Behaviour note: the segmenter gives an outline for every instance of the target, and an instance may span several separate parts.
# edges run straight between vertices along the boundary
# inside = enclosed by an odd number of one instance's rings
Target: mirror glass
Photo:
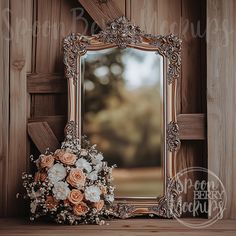
[[[164,142],[163,133],[164,129],[163,80],[163,57],[152,51],[147,51],[131,48],[127,48],[122,50],[118,48],[112,48],[94,51],[88,51],[81,59],[82,95],[82,133],[88,137],[92,144],[97,144],[97,147],[104,155],[105,160],[111,165],[115,163],[118,166],[114,170],[113,174],[116,187],[115,193],[117,197],[155,197],[163,195],[164,180],[163,175],[163,164]]]

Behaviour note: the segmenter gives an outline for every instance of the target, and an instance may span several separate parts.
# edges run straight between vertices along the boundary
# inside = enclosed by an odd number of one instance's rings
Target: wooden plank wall
[[[1,76],[0,83],[8,87],[10,82],[10,108],[7,105],[8,93],[5,89],[3,95],[7,103],[0,110],[10,110],[10,124],[6,113],[0,126],[4,134],[9,134],[11,149],[4,138],[0,138],[0,172],[1,170],[0,190],[5,191],[5,197],[0,199],[1,216],[18,215],[19,211],[18,203],[15,199],[15,193],[19,190],[20,180],[20,172],[28,167],[26,128],[27,117],[29,122],[47,122],[55,134],[58,140],[62,140],[64,126],[66,121],[67,103],[66,85],[63,81],[62,44],[62,39],[71,32],[91,33],[91,28],[96,28],[91,18],[86,12],[83,13],[77,0],[10,0],[12,13],[13,32],[20,29],[13,27],[17,20],[24,18],[31,29],[27,34],[20,34],[18,41],[11,40],[10,61],[10,79],[8,79],[7,70],[3,81]],[[183,57],[182,78],[179,82],[178,95],[178,113],[205,113],[205,90],[204,39],[192,33],[192,29],[196,33],[198,25],[203,26],[200,30],[204,31],[205,9],[205,0],[197,1],[191,0],[115,0],[123,14],[140,26],[144,30],[149,33],[159,33],[166,34],[171,32],[180,36],[183,40]],[[204,141],[182,141],[182,146],[178,156],[178,169],[193,166],[206,166],[206,157],[204,149]],[[0,7],[6,7],[3,3],[8,4],[9,0],[2,0]],[[31,148],[28,153],[37,150],[31,142]],[[7,49],[4,56],[7,58]],[[3,42],[1,38],[0,47]],[[1,69],[0,73],[4,73]]]
[[[0,17],[0,29],[2,29],[0,36],[0,58],[3,58],[5,60],[0,60],[0,119],[0,194],[0,216],[6,213],[6,209],[5,204],[7,200],[7,182],[6,178],[8,174],[8,153],[9,141],[8,143],[9,137],[9,125],[8,127],[9,121],[9,29],[9,11],[6,9],[9,9],[9,0],[5,0],[0,2],[0,11],[4,17]]]
[[[207,73],[207,104],[208,108],[207,112],[208,126],[208,151],[209,155],[208,162],[208,168],[218,175],[225,187],[227,194],[227,206],[223,217],[227,218],[236,219],[236,186],[235,182],[236,176],[236,162],[235,158],[236,154],[236,149],[235,145],[236,137],[236,127],[235,123],[236,111],[236,73],[235,69],[236,59],[236,18],[235,14],[236,10],[236,2],[233,0],[224,1],[220,0],[209,0],[207,3],[207,14],[208,18],[207,31],[207,62],[208,66]]]

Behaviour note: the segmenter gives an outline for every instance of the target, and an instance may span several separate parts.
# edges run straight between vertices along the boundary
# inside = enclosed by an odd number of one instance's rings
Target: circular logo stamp
[[[211,171],[207,169],[199,167],[190,167],[192,168],[187,168],[179,172],[173,177],[171,181],[175,181],[178,185],[178,193],[179,191],[178,202],[180,203],[178,206],[178,211],[175,209],[172,210],[172,214],[177,221],[182,224],[188,227],[198,229],[208,227],[223,217],[223,213],[226,207],[227,200],[226,191],[224,186],[222,182],[218,177],[218,176]],[[193,217],[206,216],[206,220],[202,221],[194,221]],[[175,212],[179,212],[179,210],[181,215],[186,215],[186,217],[182,218]]]

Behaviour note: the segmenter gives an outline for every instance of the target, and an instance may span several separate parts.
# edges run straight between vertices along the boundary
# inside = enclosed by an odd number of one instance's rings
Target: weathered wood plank
[[[206,119],[205,114],[179,114],[177,117],[177,119],[179,127],[180,139],[183,140],[204,140],[206,137]]]
[[[60,52],[60,26],[59,28],[60,22],[60,1],[56,0],[41,0],[37,2],[37,19],[38,24],[37,31],[36,58],[36,72],[51,73],[58,72],[61,58],[58,56]]]
[[[235,90],[236,92],[236,72],[235,68],[236,60],[236,23],[235,18],[236,6],[236,2],[233,0],[224,1],[220,0],[209,0],[207,3],[207,18],[209,19],[207,23],[207,66],[207,109],[208,131],[208,166],[220,179],[224,184],[227,194],[227,205],[223,216],[226,218],[236,219],[236,187],[235,183],[236,175],[236,163],[235,159],[236,153],[235,143],[236,137],[236,127],[235,123],[236,111],[235,107],[236,101]],[[217,28],[213,27],[212,23],[214,21],[220,26]],[[221,25],[226,30],[222,34]]]
[[[63,75],[59,74],[50,74],[38,73],[34,73],[32,74],[28,74],[27,77],[27,89],[28,93],[66,93],[67,91],[67,82]]]
[[[182,76],[180,85],[179,89],[180,89],[178,96],[181,101],[181,107],[178,108],[180,113],[202,113],[202,97],[206,96],[205,92],[202,88],[202,81],[205,81],[205,78],[201,77],[202,73],[201,52],[201,43],[202,39],[195,33],[198,27],[198,25],[202,20],[201,1],[195,1],[181,0],[181,31],[180,36],[182,40]],[[181,149],[177,157],[177,170],[179,171],[183,169],[195,166],[199,166],[206,167],[204,160],[206,157],[203,152],[204,148],[204,142],[199,142],[187,141],[183,140],[182,142]],[[192,174],[190,177],[193,182],[197,180],[201,181],[205,176],[196,175]],[[186,196],[186,201],[191,201],[193,196],[190,190]],[[201,29],[199,30],[203,31],[206,29]]]
[[[130,11],[128,14],[131,21],[137,25],[139,25],[144,32],[154,34],[158,32],[157,17],[158,19],[158,8],[157,10],[158,5],[158,1],[154,0],[136,0],[135,2],[131,0],[131,4],[129,10]]]
[[[64,128],[66,124],[67,120],[66,116],[40,116],[38,117],[32,118],[28,120],[29,123],[40,122],[47,122],[58,140],[61,141],[64,139]]]
[[[67,94],[65,93],[62,94],[56,93],[52,94],[37,94],[34,96],[32,96],[31,105],[31,117],[44,116],[63,115],[65,115],[67,112]]]
[[[6,216],[7,192],[7,179],[6,179],[8,171],[8,159],[9,137],[9,39],[10,35],[9,28],[9,0],[0,1],[0,11],[2,14],[0,18],[0,27],[2,30],[0,36],[0,84],[0,143],[0,191],[1,195],[0,200],[0,217]]]
[[[31,122],[33,123],[28,123],[28,133],[31,139],[34,143],[38,149],[41,153],[45,153],[45,152],[48,147],[50,151],[55,151],[58,147],[59,149],[60,145],[56,137],[47,122]]]
[[[118,18],[125,14],[121,10],[120,11],[121,5],[117,6],[115,2],[112,0],[110,0],[105,3],[99,3],[99,1],[95,0],[89,0],[91,1],[83,0],[79,0],[79,1],[81,4],[90,15],[97,24],[103,29],[105,28],[107,23],[117,18]]]
[[[31,67],[27,64],[32,62],[29,57],[31,49],[28,43],[32,37],[30,30],[22,34],[21,30],[30,29],[32,26],[32,16],[33,2],[30,0],[24,0],[20,1],[16,0],[10,0],[11,14],[11,30],[10,53],[10,108],[9,145],[8,174],[4,181],[6,181],[8,187],[7,190],[7,215],[20,215],[19,212],[22,214],[23,205],[16,201],[15,196],[21,189],[21,173],[27,169],[27,134],[26,130],[27,114],[27,100],[26,75],[27,69]]]
[[[60,226],[53,224],[47,224],[42,222],[34,224],[30,223],[25,219],[0,219],[0,233],[5,236],[10,236],[15,235],[22,236],[29,235],[33,236],[52,235],[66,235],[75,236],[79,235],[90,236],[106,236],[111,235],[115,236],[122,235],[132,236],[134,235],[141,236],[169,235],[167,236],[175,235],[212,236],[226,236],[230,235],[234,236],[236,233],[236,225],[234,220],[221,220],[210,226],[206,228],[202,229],[195,229],[189,228],[175,220],[168,219],[138,219],[116,220],[111,220],[106,224],[102,226],[96,225],[89,225],[67,226],[69,225]],[[202,224],[207,221],[204,219],[188,219],[188,222],[195,224]]]

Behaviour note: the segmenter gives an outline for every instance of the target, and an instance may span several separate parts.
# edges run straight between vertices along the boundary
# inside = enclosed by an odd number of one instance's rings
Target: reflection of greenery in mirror
[[[163,132],[163,57],[152,52],[143,51],[136,49],[129,48],[122,50],[115,48],[106,50],[92,51],[88,51],[86,55],[82,57],[82,67],[83,89],[84,93],[83,100],[83,133],[87,135],[92,143],[96,143],[98,147],[104,154],[105,159],[111,164],[116,163],[118,167],[114,172],[115,185],[117,186],[116,195],[124,197],[152,197],[163,195],[162,160]]]

